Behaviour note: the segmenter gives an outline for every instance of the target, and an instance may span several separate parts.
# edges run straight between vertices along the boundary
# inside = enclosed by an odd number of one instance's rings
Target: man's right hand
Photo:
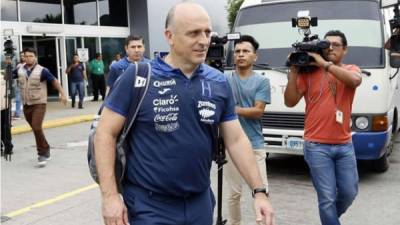
[[[128,212],[126,207],[122,199],[119,194],[113,194],[113,195],[105,197],[102,198],[102,213],[105,225],[129,225],[128,216]]]

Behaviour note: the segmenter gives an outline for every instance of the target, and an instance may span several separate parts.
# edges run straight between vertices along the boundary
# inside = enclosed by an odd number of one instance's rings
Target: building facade
[[[1,41],[11,39],[14,43],[16,50],[16,60],[22,48],[31,47],[35,48],[38,54],[38,60],[40,64],[48,68],[61,82],[64,89],[68,92],[68,80],[64,70],[71,61],[72,56],[79,49],[88,49],[88,59],[93,59],[96,52],[101,52],[107,69],[115,53],[120,52],[124,53],[124,39],[131,34],[138,34],[144,37],[146,45],[145,55],[149,58],[153,58],[154,52],[168,51],[168,47],[163,35],[165,19],[168,9],[174,4],[181,0],[60,0],[1,0]],[[206,0],[198,2],[209,10],[211,17],[215,16],[213,27],[223,33],[227,30],[226,13],[225,6],[227,1],[219,1]],[[58,95],[49,89],[49,97]],[[0,59],[4,62],[4,54]],[[3,52],[3,44],[0,51]]]

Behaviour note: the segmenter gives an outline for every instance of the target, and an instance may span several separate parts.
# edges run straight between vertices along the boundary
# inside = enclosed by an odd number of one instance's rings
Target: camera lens
[[[300,66],[305,66],[309,64],[310,60],[310,58],[307,52],[294,52],[296,53],[292,53],[289,58],[289,61],[291,65]]]

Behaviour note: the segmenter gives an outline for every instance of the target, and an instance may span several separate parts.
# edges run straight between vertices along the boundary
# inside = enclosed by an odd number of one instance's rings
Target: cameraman
[[[304,150],[304,158],[309,166],[312,180],[318,196],[319,209],[322,225],[340,225],[339,218],[352,203],[358,193],[358,174],[354,150],[351,138],[350,117],[355,90],[361,83],[360,69],[355,65],[346,65],[341,62],[347,52],[347,41],[345,35],[340,31],[334,30],[326,33],[324,38],[330,42],[330,48],[323,50],[323,57],[315,53],[307,53],[316,60],[309,65],[318,67],[310,73],[299,73],[299,67],[291,66],[286,90],[284,95],[286,107],[294,107],[304,95],[306,104],[304,137],[305,141]]]

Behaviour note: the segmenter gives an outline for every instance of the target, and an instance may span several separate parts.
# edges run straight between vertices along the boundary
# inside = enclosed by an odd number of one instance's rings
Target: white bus
[[[312,34],[318,34],[322,40],[324,34],[330,30],[340,30],[345,33],[348,41],[348,52],[343,63],[358,65],[363,71],[362,84],[357,88],[352,111],[352,139],[354,144],[357,160],[370,160],[372,168],[376,171],[383,172],[387,170],[389,166],[388,157],[393,149],[395,137],[399,131],[400,105],[400,75],[397,68],[391,68],[389,52],[383,48],[384,43],[390,36],[390,30],[388,22],[392,17],[388,15],[391,10],[381,10],[379,0],[286,0],[282,1],[266,0],[245,0],[238,12],[233,31],[251,35],[260,43],[257,64],[268,64],[269,68],[254,68],[270,79],[271,87],[271,104],[267,105],[262,121],[265,140],[265,147],[269,153],[294,154],[303,155],[303,136],[305,103],[303,99],[295,108],[287,108],[284,103],[284,92],[287,82],[287,68],[285,64],[288,54],[293,51],[292,44],[297,41],[302,41],[303,35],[298,32],[298,28],[293,28],[291,19],[297,16],[298,11],[310,10],[310,17],[318,17],[318,26],[311,28]],[[228,65],[231,60],[231,48],[228,55]]]

